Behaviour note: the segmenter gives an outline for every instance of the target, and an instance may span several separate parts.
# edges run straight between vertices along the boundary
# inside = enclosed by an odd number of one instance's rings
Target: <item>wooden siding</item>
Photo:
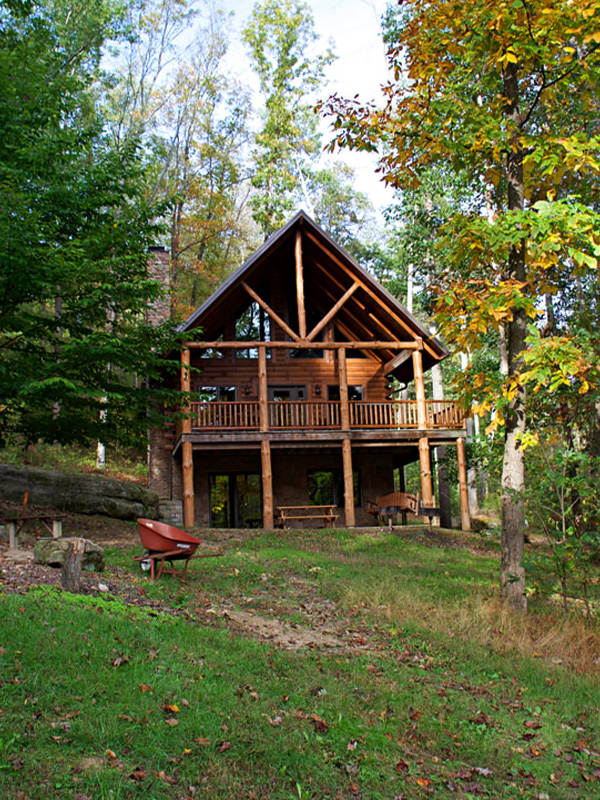
[[[338,386],[339,382],[337,361],[330,361],[325,358],[313,359],[291,358],[286,350],[273,349],[271,358],[267,358],[267,385],[280,386],[307,386],[307,399],[318,399],[314,387],[319,386],[321,395],[325,397],[329,385]],[[199,371],[194,373],[192,379],[192,393],[204,386],[236,386],[238,399],[258,399],[258,359],[235,358],[232,350],[224,358],[206,359],[196,359],[192,365]],[[350,355],[347,360],[348,385],[362,386],[364,392],[363,399],[378,402],[387,400],[389,392],[388,380],[384,373],[384,366],[370,359],[354,358]],[[247,386],[250,393],[244,393]]]

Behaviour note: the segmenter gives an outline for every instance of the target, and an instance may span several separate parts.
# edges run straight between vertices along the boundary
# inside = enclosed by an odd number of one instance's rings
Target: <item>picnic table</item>
[[[286,522],[293,520],[322,520],[324,528],[330,525],[335,528],[335,522],[339,515],[335,514],[336,505],[332,504],[326,504],[324,505],[308,505],[278,506],[276,509],[277,514],[275,522],[276,526],[286,527]]]
[[[41,522],[52,535],[54,539],[62,537],[62,520],[65,515],[58,515],[51,512],[26,512],[21,514],[7,515],[0,518],[0,522],[8,527],[9,546],[9,550],[18,550],[18,537],[26,523],[33,521]]]

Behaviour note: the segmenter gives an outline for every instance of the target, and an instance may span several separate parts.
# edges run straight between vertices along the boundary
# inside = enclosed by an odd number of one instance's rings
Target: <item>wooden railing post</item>
[[[344,348],[338,348],[338,366],[339,384],[341,415],[341,428],[345,431],[350,431],[350,417],[348,395],[347,366],[346,359],[346,353]]]
[[[259,399],[259,410],[260,428],[261,432],[267,432],[269,429],[268,406],[267,371],[266,349],[260,348],[258,352],[258,377]]]
[[[418,429],[424,429],[428,428],[424,377],[422,359],[422,348],[413,351],[412,355],[415,389],[417,407]]]
[[[182,443],[182,467],[183,489],[183,518],[185,526],[192,527],[195,521],[195,510],[193,452],[192,443],[184,438],[191,434],[192,428],[190,413],[190,390],[191,386],[190,371],[190,352],[188,348],[183,348],[181,354],[181,390],[184,394],[181,407],[183,414],[181,429],[184,439]]]

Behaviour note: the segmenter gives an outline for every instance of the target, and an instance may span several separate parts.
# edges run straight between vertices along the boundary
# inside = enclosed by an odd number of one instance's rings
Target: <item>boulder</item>
[[[30,504],[78,513],[102,515],[121,519],[158,518],[158,495],[135,483],[122,481],[91,475],[72,475],[37,469],[29,469],[0,464],[0,499],[22,503],[26,491]]]
[[[34,562],[53,567],[59,568],[63,567],[69,544],[75,542],[77,538],[65,537],[59,538],[47,538],[38,540],[34,549]],[[104,550],[99,545],[85,538],[85,549],[82,561],[82,569],[99,572],[104,570]]]

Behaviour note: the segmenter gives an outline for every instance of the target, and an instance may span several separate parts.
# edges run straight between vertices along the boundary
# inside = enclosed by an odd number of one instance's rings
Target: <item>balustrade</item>
[[[317,429],[324,430],[335,430],[341,427],[341,401],[268,401],[268,423],[271,430]],[[259,401],[216,401],[190,402],[191,425],[193,430],[260,430]],[[391,429],[418,428],[417,402],[413,400],[384,402],[349,401],[350,429]],[[463,426],[464,415],[462,409],[453,401],[430,401],[426,402],[427,428],[459,428]]]

